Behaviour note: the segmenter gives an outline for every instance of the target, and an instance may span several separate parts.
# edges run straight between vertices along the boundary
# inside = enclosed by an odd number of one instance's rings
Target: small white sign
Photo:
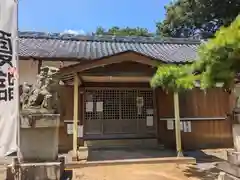
[[[174,121],[172,120],[168,120],[167,123],[167,129],[169,130],[173,130],[174,128]]]
[[[83,136],[83,125],[79,125],[78,128],[78,137],[82,138]]]
[[[93,112],[93,102],[86,102],[86,112]]]
[[[184,132],[191,132],[191,121],[185,121],[184,124]]]
[[[146,123],[147,126],[153,126],[153,116],[147,116]]]
[[[181,120],[180,125],[180,130],[183,131],[183,122]]]
[[[96,111],[99,112],[103,112],[103,102],[97,102],[96,105]]]
[[[67,124],[67,134],[73,134],[73,124]]]

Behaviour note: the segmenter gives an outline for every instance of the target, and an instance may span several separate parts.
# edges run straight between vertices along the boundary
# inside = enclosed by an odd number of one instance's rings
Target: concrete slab
[[[189,157],[168,157],[164,158],[152,158],[138,159],[134,159],[116,160],[98,161],[90,161],[92,162],[87,161],[83,161],[67,163],[65,166],[66,169],[70,169],[86,167],[97,166],[104,166],[115,165],[140,164],[157,164],[167,163],[186,164],[195,164],[196,162],[195,158]]]
[[[124,148],[120,149],[116,149],[100,150],[89,150],[89,155],[87,160],[90,161],[100,161],[117,160],[136,159],[155,158],[175,157],[176,157],[176,151],[169,150],[153,149],[139,149],[131,148],[133,149],[128,148],[122,149]]]
[[[66,163],[65,167],[68,169],[86,167],[93,166],[97,166],[102,165],[100,166],[109,165],[114,165],[135,164],[146,164],[167,163],[189,164],[195,164],[196,162],[195,158],[191,157],[179,157],[181,158],[176,157],[176,152],[170,150],[148,149],[113,149],[109,150],[89,150],[89,155],[87,160],[83,161],[71,161],[71,158],[67,157],[66,158],[65,163]]]

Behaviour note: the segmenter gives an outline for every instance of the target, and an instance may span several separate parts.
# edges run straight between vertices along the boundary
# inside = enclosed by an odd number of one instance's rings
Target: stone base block
[[[240,164],[240,152],[237,152],[233,150],[228,150],[227,153],[227,161],[231,164],[233,164],[239,166]]]
[[[87,160],[88,158],[88,153],[89,155],[88,151],[88,147],[86,146],[82,146],[84,147],[79,147],[78,150],[78,160]]]
[[[73,161],[78,161],[78,157],[77,156],[73,151],[74,150],[72,150],[68,152],[67,163]]]
[[[44,163],[21,163],[19,168],[16,168],[16,172],[20,172],[18,173],[20,177],[19,179],[28,180],[59,180],[61,176],[62,172],[62,163],[60,162],[48,162]],[[17,180],[16,177],[16,173],[15,174],[11,165],[8,166],[7,175],[7,180]]]
[[[234,176],[235,177],[236,177],[240,178],[240,167],[236,165],[230,163],[226,161],[224,162],[224,161],[216,164],[216,168],[226,173],[226,174],[230,174]]]
[[[238,178],[224,172],[220,172],[217,180],[240,180],[240,178]]]
[[[81,146],[83,147],[79,147],[77,151],[77,154],[74,153],[73,150],[72,150],[68,152],[68,156],[70,159],[70,160],[74,162],[79,161],[86,161],[88,158],[89,150],[87,146]]]
[[[233,138],[234,147],[235,151],[240,152],[240,124],[234,124],[232,128]]]

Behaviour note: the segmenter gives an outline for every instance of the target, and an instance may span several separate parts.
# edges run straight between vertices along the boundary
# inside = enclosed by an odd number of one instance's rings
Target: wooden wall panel
[[[230,95],[224,92],[219,88],[209,90],[205,93],[199,89],[195,89],[191,91],[180,94],[180,111],[181,117],[191,118],[198,117],[203,117],[207,118],[216,117],[226,117],[226,115],[230,109]],[[232,147],[233,141],[232,143],[231,120],[227,118],[224,120],[191,120],[192,132],[182,132],[182,141],[184,149],[192,149],[205,148]],[[157,90],[158,108],[158,119],[165,118],[174,118],[173,99],[173,94],[169,93],[167,94],[160,89]],[[159,120],[159,139],[160,143],[163,143],[166,147],[175,148],[175,130],[167,130],[167,120]]]
[[[220,88],[216,88],[214,89],[210,89],[205,92],[199,89],[195,89],[191,91],[188,91],[180,94],[180,109],[181,117],[221,117],[226,115],[229,110],[229,94],[225,92]]]
[[[159,117],[164,118],[162,117],[166,118],[170,118],[174,116],[173,98],[173,93],[171,92],[167,92],[169,93],[164,92],[161,88],[157,88],[156,91],[156,97],[158,100],[158,107]]]

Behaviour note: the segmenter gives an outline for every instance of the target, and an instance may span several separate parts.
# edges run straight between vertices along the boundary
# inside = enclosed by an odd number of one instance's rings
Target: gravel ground
[[[129,180],[213,180],[217,178],[219,171],[215,168],[215,164],[220,161],[226,159],[226,149],[207,149],[199,151],[194,151],[186,152],[186,155],[195,157],[197,160],[197,165],[190,165],[168,164],[145,164],[123,165],[107,166],[87,167],[79,169],[75,169],[72,174],[73,180],[120,180],[124,179]]]
[[[125,165],[107,166],[89,167],[78,169],[73,170],[73,180],[122,180],[124,179],[129,180],[201,180],[211,180],[216,179],[218,172],[213,170],[209,171],[200,170],[194,166],[190,166],[173,164],[136,164],[132,165]]]
[[[124,179],[129,180],[212,180],[216,179],[219,172],[215,167],[215,163],[227,158],[226,157],[226,149],[206,149],[208,150],[194,151],[184,153],[188,156],[194,156],[197,160],[197,165],[189,165],[167,164],[142,164],[124,165],[104,166],[88,167],[72,170],[74,171],[69,173],[72,174],[66,178],[61,180],[70,180],[72,175],[72,180],[120,180]],[[11,163],[12,156],[4,159],[0,159],[0,174],[1,172],[1,167],[4,167],[4,164],[7,164]]]

